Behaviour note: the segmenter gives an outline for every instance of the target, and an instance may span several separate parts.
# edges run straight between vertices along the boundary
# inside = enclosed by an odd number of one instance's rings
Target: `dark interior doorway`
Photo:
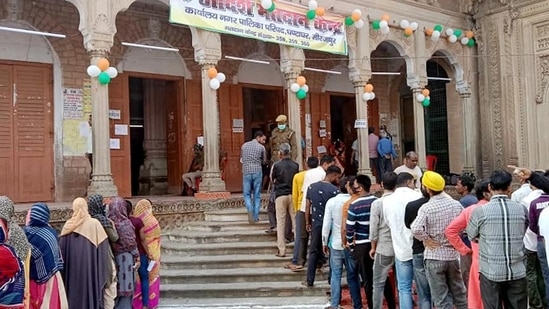
[[[330,95],[331,136],[332,144],[330,148],[330,153],[337,156],[345,170],[345,175],[355,175],[357,171],[355,166],[351,163],[352,145],[353,141],[357,138],[356,129],[354,129],[354,123],[357,117],[356,114],[356,109],[355,96]],[[345,150],[341,154],[341,149]]]
[[[143,84],[144,79],[131,77],[129,79],[130,105],[130,133],[131,155],[131,190],[132,196],[137,196],[139,193],[139,177],[140,169],[144,162],[145,154],[143,146],[144,138],[144,123]]]

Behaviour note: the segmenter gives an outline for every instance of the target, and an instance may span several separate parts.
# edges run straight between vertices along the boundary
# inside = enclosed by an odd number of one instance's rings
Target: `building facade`
[[[428,155],[437,157],[436,169],[444,174],[471,171],[484,176],[494,168],[512,164],[543,168],[549,165],[542,153],[548,103],[549,23],[549,3],[543,1],[397,1],[318,1],[327,11],[346,16],[361,8],[366,24],[388,13],[391,31],[386,35],[367,26],[361,28],[347,27],[348,55],[337,55],[276,44],[169,23],[169,0],[163,0],[6,0],[0,7],[0,27],[63,34],[64,38],[0,30],[0,116],[4,121],[0,122],[0,165],[4,172],[0,178],[0,192],[19,202],[44,201],[64,201],[93,192],[111,195],[131,196],[180,193],[182,188],[181,175],[188,171],[193,157],[192,147],[199,141],[204,144],[204,166],[200,191],[241,191],[240,146],[258,129],[270,132],[277,114],[287,114],[290,126],[301,139],[304,147],[297,150],[301,158],[330,151],[338,140],[344,145],[342,158],[348,169],[352,142],[358,138],[361,154],[367,154],[367,128],[355,128],[355,120],[367,120],[368,126],[386,125],[401,160],[406,151],[417,150],[421,166],[426,168]],[[423,31],[436,26],[473,31],[478,45],[471,47],[449,42],[444,36],[434,43]],[[120,73],[106,87],[87,75],[86,68],[104,56]],[[309,93],[304,100],[298,100],[289,87],[300,74],[306,77]],[[209,87],[208,70],[213,67],[226,75],[226,80],[217,91]],[[419,23],[419,29],[406,37],[399,24],[404,19]],[[414,98],[426,88],[431,91],[431,105],[425,108]],[[366,83],[374,84],[376,97],[366,103],[362,98]],[[371,175],[368,156],[361,156],[358,172]],[[168,48],[163,50],[126,46],[126,42]],[[93,144],[93,173],[87,156],[89,140]],[[226,153],[226,165],[220,159],[220,152]]]

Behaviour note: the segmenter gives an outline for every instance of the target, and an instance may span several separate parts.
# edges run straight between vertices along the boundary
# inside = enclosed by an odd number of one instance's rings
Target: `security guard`
[[[277,126],[272,132],[270,140],[271,158],[272,163],[278,161],[279,146],[283,143],[289,143],[291,147],[291,156],[294,161],[297,161],[297,148],[295,132],[287,126],[287,119],[286,115],[279,115],[276,119]]]

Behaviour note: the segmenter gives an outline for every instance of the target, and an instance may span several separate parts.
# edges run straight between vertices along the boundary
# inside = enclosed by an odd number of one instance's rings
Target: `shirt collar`
[[[493,195],[490,200],[492,200],[496,198],[500,198],[509,199],[509,197],[507,195],[503,194],[495,194],[497,195]]]

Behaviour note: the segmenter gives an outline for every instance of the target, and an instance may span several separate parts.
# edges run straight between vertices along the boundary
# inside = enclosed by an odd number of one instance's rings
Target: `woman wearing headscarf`
[[[111,244],[119,240],[119,236],[113,223],[111,220],[107,218],[105,211],[105,206],[103,196],[96,194],[91,194],[88,199],[89,213],[91,217],[98,220],[101,224]],[[109,261],[106,265],[110,275],[109,274],[108,280],[104,288],[104,309],[113,309],[115,305],[116,291],[116,269],[112,247],[109,247],[110,257]]]
[[[132,309],[132,303],[135,287],[134,272],[139,266],[139,257],[136,240],[134,227],[127,214],[126,201],[120,197],[116,197],[110,200],[109,211],[109,218],[113,221],[119,236],[119,240],[111,244],[115,258],[117,273],[117,296],[115,300],[115,308],[120,309]]]
[[[152,203],[145,199],[138,202],[133,213],[135,217],[140,219],[143,223],[143,235],[145,239],[148,263],[141,264],[138,272],[140,280],[136,286],[136,292],[134,298],[133,307],[138,309],[143,308],[157,308],[159,303],[160,289],[159,267],[160,259],[160,240],[161,232],[159,224],[152,212]]]
[[[15,216],[15,209],[13,201],[6,196],[0,196],[0,218],[5,219],[8,225],[9,234],[7,238],[8,239],[6,244],[14,248],[16,255],[23,263],[25,287],[24,286],[25,294],[25,308],[29,308],[29,304],[28,300],[30,299],[29,292],[29,282],[30,246],[24,231],[17,223],[14,218]]]
[[[0,218],[0,301],[0,308],[3,309],[20,309],[24,308],[23,300],[24,298],[24,286],[25,286],[23,270],[23,266],[20,259],[16,255],[14,248],[6,244],[8,237],[9,230],[7,220]]]
[[[73,201],[73,215],[65,224],[62,230],[59,245],[64,262],[64,268],[62,275],[66,289],[69,308],[104,309],[103,291],[110,273],[108,272],[107,267],[110,258],[109,253],[110,248],[106,233],[98,220],[91,218],[86,200],[82,198],[78,198]]]
[[[30,275],[30,309],[68,309],[68,303],[64,286],[60,272],[63,268],[63,262],[59,247],[57,233],[49,224],[50,216],[50,211],[48,207],[45,203],[38,203],[33,205],[29,212],[27,225],[24,230],[31,246]]]

